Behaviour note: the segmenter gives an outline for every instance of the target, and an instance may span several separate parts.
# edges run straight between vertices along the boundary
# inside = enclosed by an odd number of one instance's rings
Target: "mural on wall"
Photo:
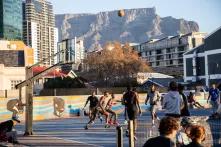
[[[11,111],[12,113],[12,117],[16,117],[19,115],[17,114],[22,114],[24,111],[24,106],[20,100],[18,99],[12,99],[8,101],[7,104],[7,110]]]
[[[66,118],[78,116],[82,112],[84,112],[80,110],[84,107],[85,102],[87,99],[89,95],[76,95],[72,96],[62,96],[56,97],[52,96],[38,97],[33,97],[33,120],[37,120],[54,119],[59,117]],[[12,98],[14,99],[6,98],[8,99],[2,98],[0,98],[0,122],[6,120],[11,119],[12,114],[15,115],[19,114],[19,117],[21,121],[25,121],[25,113],[22,113],[24,109],[24,108],[21,103],[22,102],[17,99]],[[113,105],[113,110],[118,114],[124,112],[124,107],[120,102]],[[144,99],[146,98],[146,94],[140,94],[140,100],[142,109],[146,109],[147,105],[144,105]],[[121,100],[122,94],[116,94],[116,100]],[[100,95],[96,95],[100,98],[102,96]],[[88,112],[88,106],[85,111]]]
[[[61,117],[63,112],[64,112],[65,108],[65,102],[62,98],[56,97],[53,99],[54,113],[54,115],[60,117]]]

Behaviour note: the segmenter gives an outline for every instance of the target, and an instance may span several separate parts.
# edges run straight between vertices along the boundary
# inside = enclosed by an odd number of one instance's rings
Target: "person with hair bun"
[[[205,139],[206,133],[205,134],[205,129],[204,127],[199,125],[196,125],[191,127],[189,136],[192,140],[193,141],[189,144],[183,147],[203,147],[202,144],[202,143]]]

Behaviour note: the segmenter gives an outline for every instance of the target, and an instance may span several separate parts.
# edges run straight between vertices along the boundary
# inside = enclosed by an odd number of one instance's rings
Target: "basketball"
[[[121,17],[125,16],[125,11],[123,9],[118,11],[118,16]]]

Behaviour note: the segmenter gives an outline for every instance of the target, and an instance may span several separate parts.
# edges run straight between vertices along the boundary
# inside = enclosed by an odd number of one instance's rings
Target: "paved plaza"
[[[116,131],[115,127],[104,128],[104,124],[101,123],[100,120],[96,120],[95,124],[88,130],[84,130],[84,127],[88,119],[87,115],[82,117],[78,117],[65,119],[64,118],[52,120],[49,120],[34,122],[34,136],[28,137],[24,137],[20,135],[19,140],[23,145],[30,146],[95,146],[116,147]],[[139,119],[139,124],[137,134],[138,139],[136,142],[136,147],[140,147],[144,144],[148,137],[152,137],[158,135],[157,130],[157,123],[155,127],[151,127],[150,114],[146,111]],[[221,127],[220,120],[201,120],[197,120],[203,125],[207,128],[207,135],[208,137],[204,145],[207,146],[213,146],[213,143],[215,143],[214,146],[221,146],[219,143],[221,134]],[[191,113],[195,116],[200,116],[199,119],[204,118],[210,114],[210,110],[192,110]],[[19,134],[23,134],[24,128],[24,123],[16,127],[19,133]],[[125,135],[126,126],[122,125],[124,129],[124,146],[127,147],[128,145],[128,139]],[[120,123],[123,123],[124,117],[120,114],[119,119]],[[161,111],[159,114],[162,119],[163,113]],[[212,130],[212,134],[210,133]]]

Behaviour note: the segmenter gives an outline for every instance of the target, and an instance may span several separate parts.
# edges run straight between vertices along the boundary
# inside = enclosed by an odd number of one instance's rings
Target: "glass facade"
[[[9,40],[22,40],[22,26],[23,22],[22,15],[23,17],[22,4],[22,0],[1,0],[0,3],[0,38],[3,38]]]

